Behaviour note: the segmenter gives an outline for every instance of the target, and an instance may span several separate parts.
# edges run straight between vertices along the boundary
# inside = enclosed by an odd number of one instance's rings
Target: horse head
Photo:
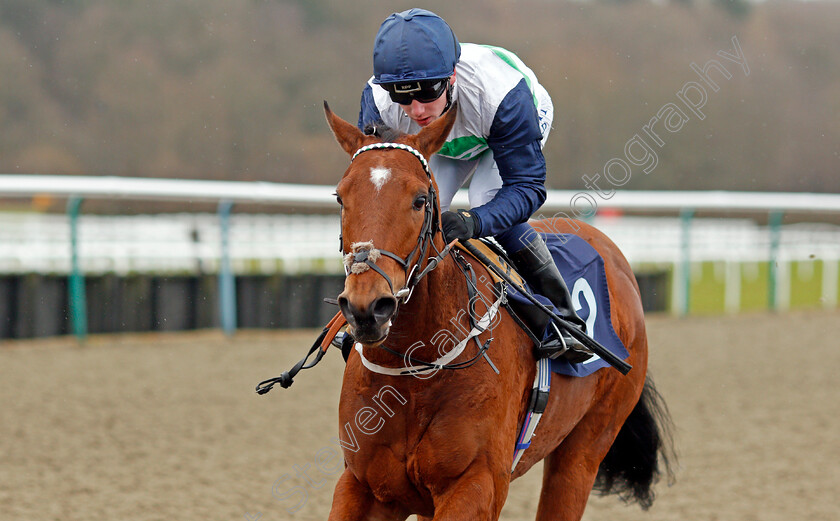
[[[384,142],[380,133],[366,134],[334,114],[324,102],[327,121],[339,144],[351,157],[351,162],[337,186],[336,193],[341,209],[342,247],[347,275],[343,292],[338,297],[339,305],[351,328],[351,333],[360,343],[377,345],[385,339],[400,301],[410,296],[417,275],[428,256],[427,249],[439,231],[438,217],[440,212],[436,194],[437,188],[429,170],[427,161],[444,143],[454,123],[456,111],[452,109],[415,135],[387,132],[388,139]]]

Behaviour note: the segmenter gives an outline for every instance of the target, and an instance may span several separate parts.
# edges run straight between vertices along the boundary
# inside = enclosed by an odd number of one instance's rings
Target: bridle
[[[347,277],[358,272],[350,268],[359,263],[365,265],[383,277],[388,284],[392,294],[398,301],[407,302],[416,286],[423,277],[436,267],[449,250],[449,245],[436,256],[429,258],[426,267],[419,271],[420,265],[425,258],[434,236],[440,230],[437,197],[428,162],[420,152],[408,145],[390,142],[384,142],[367,145],[357,150],[351,158],[351,162],[361,154],[372,150],[391,149],[403,150],[412,154],[419,160],[429,181],[429,189],[424,211],[424,220],[415,246],[407,256],[402,257],[395,253],[385,250],[373,248],[372,243],[354,243],[351,247],[351,252],[345,254],[345,262]],[[406,282],[403,288],[395,292],[392,279],[375,263],[380,254],[390,258],[403,267]],[[344,254],[343,241],[340,237],[341,249]]]
[[[440,232],[437,197],[427,160],[419,151],[407,145],[389,142],[366,145],[353,154],[351,162],[360,154],[371,150],[384,149],[397,149],[409,152],[420,161],[429,181],[429,188],[425,209],[424,221],[415,246],[407,256],[402,257],[392,252],[373,248],[372,242],[351,245],[351,253],[344,252],[343,238],[339,236],[340,250],[345,256],[346,276],[372,269],[387,281],[393,295],[398,301],[407,302],[417,284],[445,258],[456,241],[448,244],[439,252],[433,243],[434,234]],[[365,360],[360,344],[356,344],[352,337],[348,337],[356,346],[365,367],[372,371],[384,374],[414,375],[427,373],[441,369],[461,369],[472,366],[483,356],[498,375],[498,370],[493,365],[486,353],[493,338],[489,338],[482,344],[478,342],[478,336],[488,328],[492,329],[492,319],[499,306],[506,303],[503,286],[498,300],[488,308],[488,313],[474,324],[468,336],[448,354],[431,363],[411,358],[410,353],[399,353],[388,348],[383,344],[381,348],[411,364],[411,368],[406,370],[382,367]],[[324,330],[307,355],[290,370],[277,377],[260,382],[257,386],[257,393],[266,394],[276,382],[286,389],[292,384],[294,376],[301,370],[311,368],[320,361],[335,336],[325,339],[335,325],[331,322]],[[395,293],[391,278],[375,264],[382,254],[397,262],[406,273],[406,285]],[[449,363],[461,353],[471,339],[479,344],[478,354],[465,362]],[[457,264],[464,264],[473,276],[467,279],[468,288],[476,289],[476,281],[471,266],[460,258],[456,250],[452,250]],[[431,245],[438,254],[429,257],[424,268],[417,272]],[[307,361],[314,351],[319,351],[312,363]],[[365,269],[354,270],[354,266]],[[469,301],[473,302],[473,292]],[[472,315],[468,315],[473,323]]]
[[[351,247],[352,252],[345,254],[345,265],[347,269],[347,276],[373,269],[387,281],[394,297],[404,303],[408,301],[416,285],[424,276],[437,267],[457,241],[448,244],[436,255],[429,257],[426,266],[421,271],[417,271],[430,246],[434,247],[432,240],[435,234],[440,231],[437,198],[428,163],[422,154],[410,146],[397,143],[386,142],[367,145],[356,151],[351,158],[351,162],[359,155],[370,150],[385,149],[397,149],[409,152],[420,161],[429,181],[429,190],[425,208],[424,222],[413,250],[404,258],[392,252],[373,248],[372,241],[367,243],[354,243]],[[489,304],[487,314],[477,321],[469,314],[472,328],[467,337],[448,353],[432,362],[423,361],[412,358],[409,353],[399,353],[383,345],[378,346],[396,356],[403,358],[410,368],[392,368],[380,366],[365,359],[361,343],[354,344],[365,367],[376,373],[392,375],[405,375],[432,374],[440,369],[459,369],[469,367],[484,357],[498,375],[498,371],[486,354],[492,340],[492,336],[482,344],[478,340],[478,336],[491,326],[492,320],[500,305],[506,304],[505,290],[503,285],[495,303]],[[406,285],[395,293],[391,278],[375,264],[380,255],[388,256],[402,266],[406,274]],[[477,282],[471,266],[453,249],[453,254],[466,279],[471,303],[475,300]],[[469,360],[461,363],[451,363],[463,350],[472,339],[478,344],[478,353]]]

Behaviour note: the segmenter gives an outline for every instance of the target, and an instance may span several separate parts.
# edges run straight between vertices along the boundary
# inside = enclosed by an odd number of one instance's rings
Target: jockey
[[[457,101],[457,118],[446,143],[429,161],[438,186],[442,214],[441,225],[446,241],[493,236],[507,252],[511,260],[535,292],[550,299],[562,317],[583,329],[585,324],[574,311],[569,291],[542,238],[526,221],[545,201],[546,164],[542,151],[552,123],[553,107],[550,97],[531,70],[514,54],[501,48],[459,42],[447,22],[430,11],[415,8],[390,15],[381,25],[375,40],[373,56],[374,74],[363,90],[358,127],[363,130],[370,125],[384,124],[405,133],[415,133],[438,118]],[[541,356],[555,356],[569,349],[565,354],[571,360],[588,358],[582,345],[564,330],[561,336],[543,346]],[[449,206],[456,192],[472,175],[469,191],[470,210],[449,211]]]

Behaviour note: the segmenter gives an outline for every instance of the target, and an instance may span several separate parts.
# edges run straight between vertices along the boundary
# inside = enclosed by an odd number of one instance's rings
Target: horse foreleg
[[[435,500],[435,510],[434,521],[497,521],[506,497],[509,480],[499,479],[498,483],[494,481],[491,474],[484,469],[480,472],[467,473],[453,486],[447,489],[446,493]]]
[[[393,506],[378,501],[370,490],[356,479],[356,478],[349,470],[345,470],[339,479],[335,489],[332,505],[328,521],[403,521],[408,517],[408,513],[401,511]]]

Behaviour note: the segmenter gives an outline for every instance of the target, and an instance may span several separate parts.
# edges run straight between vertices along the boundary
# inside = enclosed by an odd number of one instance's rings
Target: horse
[[[420,362],[428,369],[444,350],[436,339],[444,332],[452,345],[474,325],[465,309],[480,299],[486,309],[499,297],[489,284],[473,284],[478,293],[472,296],[462,267],[444,242],[438,221],[440,213],[436,184],[426,161],[442,147],[453,125],[456,110],[450,110],[413,136],[394,131],[366,133],[334,114],[325,102],[325,116],[337,142],[352,158],[335,191],[341,209],[341,242],[349,275],[337,300],[355,344],[346,361],[339,406],[339,432],[346,467],[337,482],[329,517],[330,521],[403,520],[414,513],[421,520],[498,520],[511,481],[544,459],[543,479],[536,520],[580,520],[592,489],[649,507],[654,498],[653,487],[667,463],[667,409],[646,373],[648,350],[640,293],[630,265],[613,242],[586,223],[561,219],[531,223],[538,231],[574,233],[592,245],[604,260],[611,302],[613,328],[627,348],[632,369],[626,376],[608,367],[582,378],[551,375],[552,392],[532,443],[512,472],[513,450],[537,370],[532,340],[504,307],[497,310],[491,327],[478,335],[471,364],[465,351],[456,359],[458,370],[440,369],[423,373],[404,369]],[[467,255],[462,255],[478,280],[487,280],[487,269]]]

